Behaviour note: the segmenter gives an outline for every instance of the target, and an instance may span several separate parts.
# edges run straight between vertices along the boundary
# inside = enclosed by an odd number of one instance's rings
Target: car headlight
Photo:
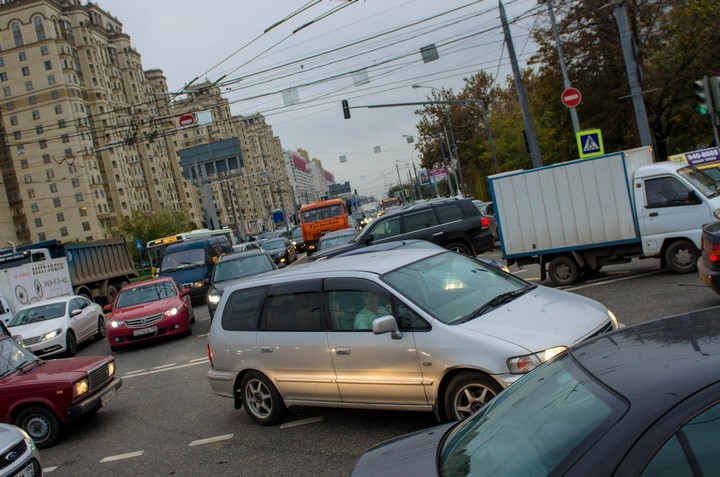
[[[613,312],[608,309],[607,311],[610,319],[613,324],[614,329],[618,329],[620,326],[620,325],[616,317]]]
[[[716,217],[714,218],[720,219],[720,209],[716,209],[713,213],[713,215]]]
[[[220,302],[221,295],[214,292],[208,295],[208,302],[214,305],[215,305]]]
[[[194,282],[193,285],[194,288],[199,288],[204,286],[203,282]]]
[[[43,342],[54,338],[60,334],[62,330],[60,329],[56,329],[41,336],[40,341],[41,342]]]
[[[112,377],[115,373],[115,363],[114,361],[110,361],[108,364],[108,376]]]
[[[512,374],[526,374],[544,362],[548,361],[567,349],[565,346],[559,346],[557,347],[549,348],[545,350],[527,355],[509,358],[507,361],[508,367]]]
[[[117,328],[123,323],[120,321],[116,321],[114,320],[110,322],[111,327],[113,328]]]
[[[176,316],[180,311],[181,307],[174,307],[164,312],[164,315],[169,316]]]
[[[88,392],[89,388],[89,383],[87,378],[84,378],[78,381],[73,384],[73,398],[80,396]]]

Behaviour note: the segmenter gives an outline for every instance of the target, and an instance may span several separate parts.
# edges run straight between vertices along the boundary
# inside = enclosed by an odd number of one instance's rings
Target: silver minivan
[[[345,257],[293,267],[280,274],[253,278],[227,288],[220,301],[208,337],[208,352],[212,367],[208,374],[213,393],[234,399],[236,409],[243,405],[251,418],[262,426],[281,423],[291,406],[312,406],[435,411],[440,419],[459,420],[467,417],[523,375],[571,345],[618,327],[614,315],[600,303],[577,295],[532,284],[475,259],[442,249],[398,249]]]

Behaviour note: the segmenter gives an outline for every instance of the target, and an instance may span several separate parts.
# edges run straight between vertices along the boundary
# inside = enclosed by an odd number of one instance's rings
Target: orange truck
[[[317,249],[317,244],[321,236],[332,231],[349,228],[350,224],[348,218],[348,214],[345,202],[341,199],[329,199],[306,205],[300,208],[299,213],[303,237],[306,246],[308,257]]]

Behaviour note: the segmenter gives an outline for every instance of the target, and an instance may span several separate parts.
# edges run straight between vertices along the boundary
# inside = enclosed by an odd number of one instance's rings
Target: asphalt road
[[[206,307],[199,305],[195,307],[197,320],[192,336],[116,353],[117,369],[124,382],[116,398],[98,413],[66,430],[54,447],[41,451],[43,463],[49,476],[202,476],[274,476],[278,475],[313,476],[348,475],[356,460],[368,447],[390,438],[432,426],[437,422],[431,413],[342,410],[315,408],[292,409],[289,417],[282,426],[262,427],[251,422],[243,409],[234,410],[232,400],[212,395],[206,376],[209,367],[206,350],[206,336],[210,323]],[[598,300],[614,311],[620,321],[628,325],[686,311],[720,305],[720,296],[703,286],[696,274],[678,275],[659,270],[659,260],[638,260],[629,264],[606,267],[591,280],[564,289]],[[81,346],[79,355],[98,355],[111,354],[106,340]],[[538,267],[514,268],[510,271],[527,280],[538,282]],[[499,260],[499,251],[483,255]]]

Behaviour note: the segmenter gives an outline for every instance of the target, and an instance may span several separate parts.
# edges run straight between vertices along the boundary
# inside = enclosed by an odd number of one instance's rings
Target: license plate
[[[155,327],[151,327],[142,329],[138,329],[133,331],[134,336],[140,336],[150,334],[157,333],[158,329],[157,326],[153,326]]]
[[[117,389],[113,389],[101,396],[101,402],[103,406],[105,406],[117,396]]]
[[[20,473],[16,474],[15,473],[16,477],[34,477],[35,473],[34,465],[31,461]]]

